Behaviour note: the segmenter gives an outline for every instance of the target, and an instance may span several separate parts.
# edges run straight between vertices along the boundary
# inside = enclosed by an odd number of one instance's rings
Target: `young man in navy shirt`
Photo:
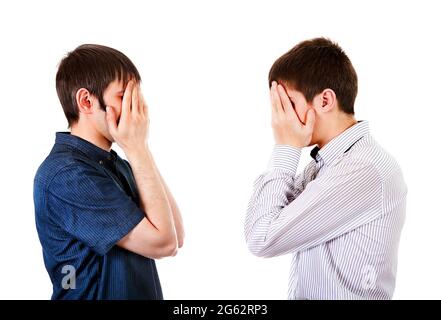
[[[130,59],[115,49],[98,45],[82,45],[71,52],[61,61],[56,78],[57,92],[69,125],[70,132],[57,132],[53,148],[36,173],[34,181],[34,197],[36,224],[43,251],[44,262],[53,285],[52,299],[163,299],[162,291],[154,259],[175,255],[183,243],[184,233],[181,215],[174,199],[156,166],[147,142],[149,120],[147,106],[140,90],[140,75]],[[121,159],[111,147],[113,142],[118,143],[129,161]]]

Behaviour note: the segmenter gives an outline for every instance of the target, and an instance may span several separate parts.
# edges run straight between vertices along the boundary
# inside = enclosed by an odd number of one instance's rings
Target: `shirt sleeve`
[[[47,198],[47,203],[51,220],[74,238],[80,241],[100,255],[104,255],[121,239],[126,235],[145,217],[144,213],[132,200],[106,173],[84,165],[72,164],[60,170],[55,176],[48,187]]]
[[[348,162],[340,163],[327,169],[326,174],[319,175],[316,179],[306,184],[303,175],[299,175],[294,178],[300,156],[300,149],[287,146],[276,146],[272,158],[270,169],[257,180],[247,213],[246,235],[248,246],[251,252],[258,256],[267,257],[276,256],[308,249],[337,237],[377,218],[381,215],[382,183],[375,168],[364,162],[352,160]],[[285,160],[279,162],[282,156]]]

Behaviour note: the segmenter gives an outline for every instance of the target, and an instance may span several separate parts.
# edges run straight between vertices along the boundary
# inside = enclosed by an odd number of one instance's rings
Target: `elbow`
[[[253,234],[250,234],[248,238],[246,240],[248,248],[249,251],[255,256],[263,258],[269,258],[274,257],[280,255],[280,253],[274,248],[273,243],[270,239],[266,238],[267,239],[263,239],[260,237],[256,237],[255,238]]]
[[[255,256],[263,258],[268,258],[274,256],[272,255],[271,254],[271,250],[267,250],[267,248],[263,244],[255,242],[256,241],[248,241],[247,243],[249,251]]]
[[[168,242],[170,243],[167,244],[167,251],[168,255],[166,256],[176,256],[178,252],[179,249],[183,247],[184,242],[184,238],[185,236],[183,232],[181,234],[171,238],[174,238]]]
[[[178,251],[178,247],[176,242],[169,245],[165,248],[164,249],[164,257],[172,257],[176,256],[176,255]]]
[[[253,255],[259,257],[263,257],[263,253],[265,251],[261,249],[263,249],[262,242],[257,239],[252,231],[248,232],[247,233],[247,229],[245,233],[245,238],[248,249]]]
[[[157,259],[176,256],[179,246],[176,234],[172,234],[164,238],[163,236],[163,238],[161,242],[158,246],[157,254],[156,257]]]
[[[267,251],[262,249],[262,248],[255,246],[248,246],[249,250],[253,255],[257,257],[266,258],[271,257],[267,252]]]
[[[298,251],[300,247],[298,246],[293,245],[292,247],[283,247],[277,246],[273,243],[263,242],[256,242],[258,241],[253,242],[249,241],[251,242],[248,242],[248,248],[250,252],[254,255],[258,257],[265,258],[270,258],[280,256],[284,254],[291,253]]]
[[[166,257],[171,257],[176,256],[178,249],[178,243],[175,237],[172,237],[169,239],[166,240],[161,247],[161,252],[160,254],[161,258]]]

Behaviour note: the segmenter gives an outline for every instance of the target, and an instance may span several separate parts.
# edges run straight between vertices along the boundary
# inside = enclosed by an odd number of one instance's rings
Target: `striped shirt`
[[[289,280],[288,299],[392,299],[395,283],[399,239],[405,216],[407,188],[399,165],[385,150],[381,148],[369,133],[368,122],[361,121],[346,130],[321,148],[315,147],[311,153],[313,159],[301,174],[295,175],[302,149],[284,145],[276,145],[267,171],[256,179],[253,195],[250,200],[245,221],[245,236],[250,252],[261,257],[271,257],[291,253],[292,259]]]

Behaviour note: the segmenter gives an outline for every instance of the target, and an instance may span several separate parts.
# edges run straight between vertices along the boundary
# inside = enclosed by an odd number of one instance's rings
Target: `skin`
[[[72,125],[71,134],[78,136],[109,152],[113,142],[117,143],[124,152],[131,165],[140,196],[141,209],[145,212],[145,217],[136,227],[116,244],[121,247],[138,254],[151,258],[160,258],[168,256],[174,256],[179,248],[183,246],[184,232],[182,218],[176,202],[158,169],[148,146],[148,131],[149,123],[148,108],[140,89],[139,83],[130,80],[125,89],[122,82],[115,80],[104,91],[103,98],[106,105],[106,112],[100,108],[98,99],[92,95],[87,89],[82,88],[77,91],[76,98],[80,114],[78,122]]]
[[[332,89],[326,89],[315,96],[311,102],[307,102],[303,94],[287,84],[279,83],[273,80],[270,91],[272,111],[272,126],[276,144],[284,144],[299,148],[315,145],[317,145],[321,148],[334,138],[353,125],[358,122],[353,116],[345,113],[340,110],[335,93]]]

